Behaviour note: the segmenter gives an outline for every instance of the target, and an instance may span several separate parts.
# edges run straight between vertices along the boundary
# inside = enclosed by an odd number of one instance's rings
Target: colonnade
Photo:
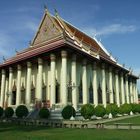
[[[93,61],[92,66],[92,72],[93,78],[92,76],[93,98],[93,103],[96,107],[99,103],[98,102],[98,98],[100,98],[98,95],[98,91],[99,83],[101,85],[102,97],[102,103],[105,107],[107,104],[107,94],[109,94],[109,103],[116,103],[119,107],[121,104],[128,103],[138,103],[138,97],[137,90],[136,79],[134,79],[128,74],[126,74],[122,71],[120,72],[116,69],[111,66],[107,67],[105,63],[101,63],[99,64],[98,65],[96,61]],[[7,77],[5,68],[1,70],[1,81],[0,102],[0,106],[4,106],[4,105],[6,101],[9,106],[12,105],[12,100],[13,78],[13,68],[10,66],[8,70],[9,73]],[[61,69],[60,92],[60,104],[64,106],[68,103],[67,95],[68,93],[68,80],[67,75],[68,69],[67,71],[68,59],[68,52],[64,50],[62,51],[61,52]],[[73,54],[71,58],[71,83],[74,84],[71,88],[72,88],[72,104],[75,109],[77,109],[79,103],[78,98],[78,88],[76,76],[78,74],[77,69],[77,58],[76,54]],[[51,73],[50,86],[50,105],[51,107],[56,104],[56,56],[53,52],[51,55],[50,53],[50,69]],[[88,75],[87,68],[87,64],[88,60],[87,59],[83,59],[82,64],[82,78],[81,76],[82,82],[82,88],[83,104],[89,103],[89,94],[87,76]],[[43,60],[42,58],[38,58],[37,86],[36,89],[37,90],[36,99],[40,101],[42,100],[43,76]],[[25,91],[25,103],[26,105],[30,105],[31,101],[31,83],[32,67],[33,63],[28,61],[27,64],[26,84]],[[22,103],[21,102],[21,83],[22,65],[18,64],[17,67],[17,79],[16,100],[16,106],[17,106]],[[97,67],[101,69],[101,71],[100,75],[101,79],[100,83],[98,82],[98,78],[99,76],[97,71],[98,71]],[[108,71],[108,82],[106,79],[106,74]],[[6,90],[6,78],[8,83],[8,87]],[[107,82],[108,84],[108,91],[106,88]],[[114,80],[113,78],[114,75]]]

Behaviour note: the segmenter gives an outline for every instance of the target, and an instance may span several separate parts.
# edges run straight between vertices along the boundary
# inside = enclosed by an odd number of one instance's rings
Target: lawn
[[[40,127],[34,126],[35,127],[29,126],[20,126],[8,124],[0,124],[0,140],[125,140],[123,139],[131,140],[135,140],[139,139],[139,136],[140,130],[115,130],[97,129],[78,129],[60,128],[49,128],[38,126]]]
[[[138,117],[129,118],[116,121],[108,122],[107,124],[121,123],[132,123],[136,125],[140,125],[140,116],[136,116]]]

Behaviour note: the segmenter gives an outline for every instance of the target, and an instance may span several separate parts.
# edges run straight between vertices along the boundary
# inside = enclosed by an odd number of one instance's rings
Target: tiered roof
[[[30,47],[18,53],[13,57],[9,59],[7,59],[4,63],[0,65],[0,68],[17,63],[21,61],[29,59],[35,56],[37,56],[43,53],[48,52],[57,48],[63,47],[63,46],[67,44],[71,46],[71,47],[89,55],[94,58],[100,60],[100,59],[108,62],[109,63],[110,63],[116,67],[120,67],[119,68],[124,70],[124,71],[128,72],[130,71],[122,66],[123,65],[118,64],[116,60],[110,55],[101,42],[99,42],[96,38],[92,38],[72,25],[62,19],[58,14],[57,12],[55,16],[53,16],[47,11],[49,10],[45,10],[45,12],[38,29],[32,42]]]

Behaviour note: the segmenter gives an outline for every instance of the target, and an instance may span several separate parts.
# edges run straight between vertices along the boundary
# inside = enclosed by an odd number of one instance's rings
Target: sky
[[[54,9],[56,9],[61,17],[73,25],[86,33],[92,37],[96,36],[97,39],[100,40],[107,50],[117,59],[120,64],[125,64],[126,68],[132,68],[135,75],[139,75],[140,73],[140,27],[140,0],[79,0],[0,0],[0,62],[3,63],[3,55],[6,59],[12,56],[18,51],[22,50],[28,47],[30,42],[33,38],[41,20],[44,12],[44,6],[45,4],[51,14],[54,14]],[[140,82],[138,82],[139,91],[140,89]]]

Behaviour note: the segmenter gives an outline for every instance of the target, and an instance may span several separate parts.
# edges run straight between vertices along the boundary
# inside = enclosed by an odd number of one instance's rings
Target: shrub
[[[132,110],[131,104],[128,104],[126,103],[122,105],[119,107],[119,113],[122,114],[129,114]]]
[[[109,114],[110,113],[114,116],[116,116],[119,111],[119,109],[117,105],[115,104],[108,104],[106,108],[106,113]]]
[[[131,104],[132,112],[134,113],[138,113],[136,112],[140,113],[140,104]]]
[[[70,119],[72,115],[74,118],[76,114],[76,113],[75,109],[70,105],[68,105],[64,107],[61,113],[63,118],[66,119]]]
[[[3,114],[3,112],[4,112],[2,107],[0,107],[0,118]]]
[[[40,118],[49,118],[50,114],[50,113],[48,109],[43,107],[43,108],[40,109],[39,114]]]
[[[16,109],[15,114],[16,112],[16,116],[19,118],[22,118],[27,116],[29,112],[26,106],[24,105],[19,105]]]
[[[11,107],[7,107],[4,112],[5,114],[6,119],[7,118],[11,118],[13,116],[14,112],[13,108]]]
[[[91,119],[91,115],[92,117],[94,113],[94,106],[93,106],[90,104],[86,104],[82,106],[81,111],[81,115],[86,119]]]
[[[95,115],[98,117],[103,117],[106,113],[106,111],[104,107],[102,106],[104,105],[99,105],[95,107]]]
[[[136,112],[140,113],[140,104],[136,104]]]

